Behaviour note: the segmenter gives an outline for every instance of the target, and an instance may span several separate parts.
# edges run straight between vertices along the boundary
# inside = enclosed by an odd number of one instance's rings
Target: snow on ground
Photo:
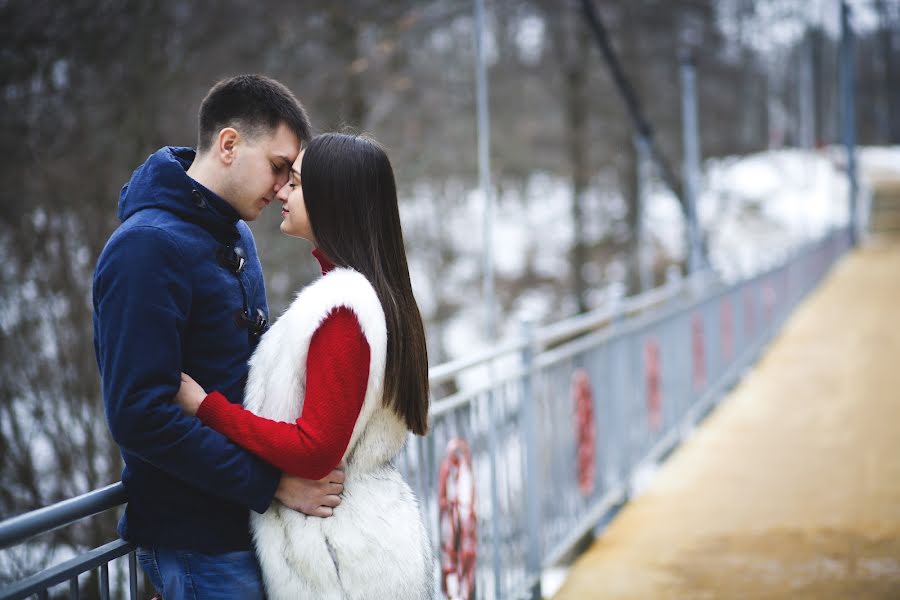
[[[700,224],[707,237],[712,266],[726,280],[739,279],[784,258],[792,249],[848,221],[847,185],[842,148],[834,147],[811,151],[783,148],[749,155],[707,159],[701,176],[698,209]],[[409,253],[414,286],[427,316],[442,293],[458,296],[460,307],[442,328],[447,359],[457,358],[497,341],[487,338],[481,288],[483,261],[483,198],[478,190],[461,190],[452,210],[446,210],[447,202],[426,202],[431,209],[404,208],[405,226],[410,238],[425,226],[432,234],[439,228],[458,260],[438,278],[430,269],[430,257]],[[535,276],[558,279],[558,286],[568,286],[568,254],[573,238],[568,180],[537,172],[524,185],[502,185],[495,200],[493,242],[496,277],[515,278],[530,266]],[[685,256],[684,223],[676,198],[658,183],[650,183],[645,223],[652,248],[677,261]],[[560,302],[543,288],[519,293],[510,311],[498,315],[498,340],[516,335],[522,315],[528,315],[544,323],[575,312],[574,302]],[[593,187],[585,198],[585,227],[589,243],[614,234],[625,203],[607,188]],[[860,197],[864,205],[868,196],[865,178],[875,174],[900,170],[900,147],[861,148],[858,157],[863,178]],[[621,288],[626,269],[618,259],[609,264],[586,270],[596,304],[609,296],[610,287]]]
[[[807,241],[821,237],[829,230],[847,222],[847,185],[845,175],[839,171],[828,153],[784,149],[747,156],[707,161],[705,186],[699,202],[698,210],[703,228],[709,235],[711,260],[715,268],[727,279],[744,277],[766,265],[783,259],[788,252]]]
[[[887,177],[891,177],[895,178],[900,177],[900,146],[895,146],[891,147],[864,147],[859,149],[859,162],[864,176],[870,179],[875,179]]]

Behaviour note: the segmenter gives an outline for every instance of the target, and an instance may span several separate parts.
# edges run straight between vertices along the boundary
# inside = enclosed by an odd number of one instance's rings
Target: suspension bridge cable
[[[685,199],[682,185],[677,177],[668,160],[656,143],[653,130],[649,122],[644,116],[639,99],[625,74],[617,57],[611,46],[606,29],[591,0],[582,0],[582,6],[586,17],[603,56],[610,70],[615,83],[626,105],[629,115],[638,134],[646,140],[652,158],[659,168],[664,181],[676,196],[686,219],[689,218],[689,208]]]

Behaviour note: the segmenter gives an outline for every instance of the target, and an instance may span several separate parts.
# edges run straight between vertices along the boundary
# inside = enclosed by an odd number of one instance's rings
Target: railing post
[[[610,448],[613,463],[615,467],[616,484],[621,485],[627,497],[628,487],[626,483],[628,478],[630,455],[630,447],[628,441],[628,418],[626,406],[623,400],[624,392],[628,383],[624,381],[625,375],[617,359],[623,353],[613,351],[618,346],[610,344],[611,350],[607,353],[606,364],[610,379],[611,414],[610,418],[613,425],[611,437],[614,442]],[[624,287],[612,287],[607,298],[610,313],[610,331],[614,334],[620,329],[625,318],[624,312],[622,307],[624,302]]]
[[[542,520],[540,469],[540,442],[538,428],[538,411],[536,390],[537,384],[537,375],[534,364],[535,342],[534,322],[529,317],[521,320],[521,327],[526,343],[522,351],[523,381],[522,402],[525,450],[525,499],[526,531],[526,570],[529,576],[536,576],[536,582],[530,590],[532,600],[541,600]]]
[[[136,551],[132,551],[128,555],[129,587],[131,600],[137,600],[138,596],[137,583],[137,568]]]
[[[108,563],[100,565],[100,592],[101,600],[109,600],[110,593],[109,574],[109,570]]]
[[[502,576],[500,519],[499,484],[498,455],[500,451],[498,441],[498,429],[500,425],[497,415],[497,390],[492,387],[488,392],[485,405],[487,417],[488,430],[487,434],[488,442],[490,482],[489,488],[491,501],[491,518],[490,527],[492,543],[491,547],[492,570],[495,598],[502,598]],[[494,366],[492,360],[489,366],[491,385],[494,386]]]

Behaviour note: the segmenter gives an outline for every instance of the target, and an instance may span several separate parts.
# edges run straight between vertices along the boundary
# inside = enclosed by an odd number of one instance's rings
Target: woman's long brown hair
[[[385,401],[405,422],[409,430],[420,435],[426,434],[429,398],[428,365],[424,326],[412,290],[399,215],[396,185],[390,161],[383,147],[374,140],[365,136],[329,133],[316,136],[306,149],[301,166],[301,185],[312,231],[319,249],[336,265],[350,267],[364,275],[374,287],[385,313],[387,329],[387,351],[384,390]]]

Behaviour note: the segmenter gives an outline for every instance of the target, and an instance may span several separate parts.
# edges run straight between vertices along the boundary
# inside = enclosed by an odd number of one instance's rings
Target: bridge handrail
[[[102,546],[86,552],[61,563],[48,568],[22,580],[14,583],[8,588],[0,591],[0,596],[5,600],[18,600],[34,594],[40,594],[48,588],[66,581],[71,581],[82,573],[100,567],[102,575],[101,594],[103,598],[109,598],[109,584],[108,563],[115,559],[133,552],[135,547],[121,539],[117,539]],[[131,553],[129,566],[130,570],[129,576],[131,593],[131,598],[137,598],[136,563]]]
[[[118,482],[102,488],[44,507],[11,518],[0,522],[0,549],[9,547],[36,535],[49,532],[82,519],[121,505],[128,500],[123,483]]]
[[[668,301],[696,287],[705,285],[714,280],[713,271],[701,271],[690,277],[669,283],[611,304],[540,327],[536,330],[535,341],[538,345],[548,346],[563,340],[594,330],[623,316],[644,311],[657,305]],[[429,369],[429,380],[431,385],[435,386],[452,379],[468,369],[482,365],[503,356],[521,352],[527,344],[523,338],[517,337],[510,340],[498,343],[476,351],[466,356],[437,365]]]

